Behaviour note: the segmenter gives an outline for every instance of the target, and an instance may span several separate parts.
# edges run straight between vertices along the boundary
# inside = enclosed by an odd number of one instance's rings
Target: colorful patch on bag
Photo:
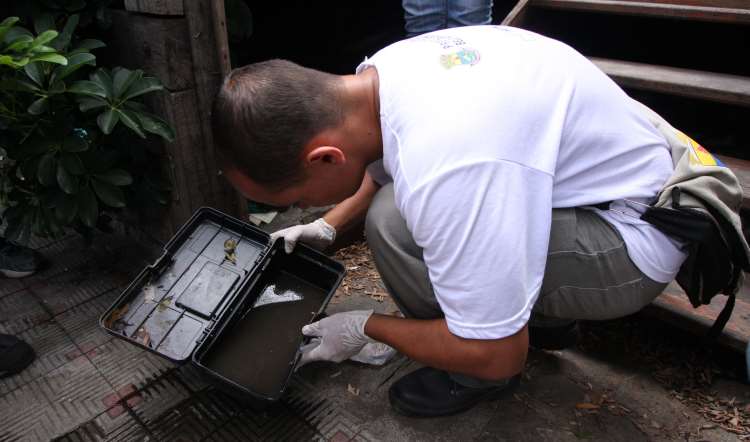
[[[691,148],[690,160],[691,164],[699,164],[705,166],[715,166],[726,167],[726,165],[713,155],[701,145],[685,134],[680,131],[676,131],[677,137]]]
[[[451,53],[440,55],[440,63],[444,68],[449,69],[458,66],[466,65],[471,66],[476,65],[480,60],[480,56],[478,51],[474,49],[464,48]]]

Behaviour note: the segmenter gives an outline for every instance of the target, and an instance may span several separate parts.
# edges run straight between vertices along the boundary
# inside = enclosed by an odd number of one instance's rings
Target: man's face
[[[325,206],[338,203],[354,194],[359,187],[364,175],[364,168],[351,167],[323,168],[316,168],[307,174],[306,178],[297,183],[277,189],[273,189],[255,182],[236,168],[228,168],[224,170],[224,175],[241,195],[250,200],[274,206],[283,207],[295,205],[301,208]]]

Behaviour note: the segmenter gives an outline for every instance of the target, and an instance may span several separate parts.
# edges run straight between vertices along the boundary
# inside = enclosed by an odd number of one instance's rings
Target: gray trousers
[[[642,273],[630,260],[623,239],[612,226],[592,211],[579,208],[553,209],[550,242],[541,292],[532,312],[531,326],[558,325],[575,319],[598,320],[617,318],[636,312],[648,304],[660,294],[667,284],[655,282]],[[434,293],[423,258],[422,250],[415,243],[395,205],[392,183],[382,187],[375,196],[367,215],[366,224],[366,237],[374,257],[376,266],[389,293],[406,317],[422,319],[436,319],[444,316]]]

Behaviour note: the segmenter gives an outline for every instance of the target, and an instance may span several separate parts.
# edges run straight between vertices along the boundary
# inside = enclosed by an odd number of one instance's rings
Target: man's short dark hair
[[[259,184],[278,187],[303,180],[301,152],[304,146],[313,137],[325,129],[337,126],[342,120],[340,93],[340,80],[338,76],[303,67],[285,60],[270,60],[249,65],[235,69],[227,76],[215,100],[212,113],[212,124],[214,140],[223,162],[230,164]]]

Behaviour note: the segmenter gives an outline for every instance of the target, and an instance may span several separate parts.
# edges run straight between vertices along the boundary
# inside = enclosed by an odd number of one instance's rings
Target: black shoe
[[[21,278],[32,275],[42,267],[43,261],[39,253],[29,248],[17,245],[0,237],[0,274],[10,278]]]
[[[32,347],[25,342],[11,335],[0,334],[0,378],[11,376],[20,372],[33,362],[36,356]]]
[[[519,385],[520,375],[512,377],[503,385],[479,388],[473,388],[464,386],[455,382],[447,372],[428,367],[424,367],[406,375],[392,385],[389,390],[389,399],[394,410],[401,414],[416,417],[433,417],[450,415],[462,412],[471,408],[481,401],[496,399],[512,390]]]
[[[573,320],[571,323],[560,326],[529,326],[529,345],[534,348],[546,350],[560,350],[571,347],[576,346],[579,337],[578,322]]]

